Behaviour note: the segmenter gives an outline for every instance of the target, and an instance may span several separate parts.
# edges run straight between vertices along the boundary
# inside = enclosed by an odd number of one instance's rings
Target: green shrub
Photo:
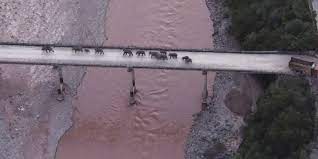
[[[231,32],[239,41],[243,49],[248,50],[315,50],[318,46],[318,38],[316,25],[314,24],[312,15],[316,13],[310,13],[307,0],[227,0],[227,4],[230,9],[230,13],[232,20]]]
[[[279,79],[276,83],[272,83],[269,88],[259,100],[257,104],[258,107],[256,112],[249,117],[247,121],[248,125],[244,131],[244,140],[240,147],[239,151],[236,158],[239,159],[298,159],[304,155],[304,147],[313,139],[314,117],[315,109],[313,96],[311,93],[309,85],[307,81],[303,79],[293,78],[289,78]]]
[[[307,158],[308,154],[304,147],[313,139],[314,117],[315,110],[314,103],[314,99],[310,91],[309,83],[306,80],[297,78],[288,78],[280,79],[274,83],[277,77],[268,75],[255,75],[262,83],[263,87],[268,89],[264,95],[259,98],[257,105],[257,111],[248,117],[247,121],[248,125],[244,131],[244,139],[234,159],[303,159]],[[290,50],[294,51],[305,50],[316,50],[318,47],[318,37],[317,33],[316,22],[312,16],[316,16],[316,13],[310,13],[307,0],[226,0],[226,3],[230,9],[230,14],[232,21],[232,25],[229,32],[234,35],[240,43],[242,48],[246,50]]]

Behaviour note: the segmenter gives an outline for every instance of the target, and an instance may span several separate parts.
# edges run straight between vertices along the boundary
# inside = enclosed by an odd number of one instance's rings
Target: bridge
[[[104,67],[144,68],[145,69],[160,69],[183,70],[195,70],[218,71],[233,71],[276,74],[293,74],[293,72],[289,69],[288,64],[292,56],[310,60],[311,61],[317,61],[316,58],[309,56],[299,55],[299,53],[290,52],[270,51],[228,51],[206,50],[167,50],[168,53],[178,53],[178,59],[159,60],[152,58],[148,55],[149,51],[157,50],[152,48],[138,48],[132,49],[134,53],[138,50],[146,50],[146,56],[127,56],[123,56],[123,50],[119,48],[103,48],[104,55],[95,54],[94,48],[87,47],[90,52],[79,52],[75,53],[72,49],[72,46],[64,47],[54,47],[54,52],[49,53],[43,52],[41,46],[9,45],[0,45],[0,63],[19,64],[44,65],[66,65],[81,66]],[[186,56],[192,58],[192,63],[186,63],[180,58]]]
[[[168,50],[157,48],[132,48],[133,56],[123,56],[123,48],[102,48],[103,54],[96,53],[94,47],[95,46],[83,46],[84,50],[76,52],[72,49],[76,46],[55,46],[51,48],[55,51],[47,52],[42,50],[42,45],[18,44],[2,44],[0,47],[0,63],[5,64],[19,64],[42,65],[48,65],[61,66],[65,65],[80,66],[103,67],[117,67],[128,68],[128,72],[131,72],[132,82],[130,92],[131,104],[135,103],[134,96],[136,92],[134,69],[138,68],[149,69],[191,70],[203,71],[203,75],[205,76],[205,88],[207,88],[207,80],[206,82],[207,71],[233,71],[257,73],[270,74],[295,74],[288,66],[291,57],[296,57],[314,62],[318,62],[316,57],[294,52],[270,51],[220,51],[214,50],[176,49]],[[160,60],[149,56],[149,51],[160,51],[167,51],[167,53],[176,53],[179,57],[175,59],[173,58],[166,60]],[[63,100],[63,94],[64,86],[61,67],[58,67],[60,78],[60,85],[59,94],[61,94],[60,100]],[[206,104],[207,94],[207,89],[203,89],[203,104]],[[135,52],[142,49],[147,54],[144,56],[137,56]],[[181,59],[186,56],[191,58],[192,62],[188,63]]]

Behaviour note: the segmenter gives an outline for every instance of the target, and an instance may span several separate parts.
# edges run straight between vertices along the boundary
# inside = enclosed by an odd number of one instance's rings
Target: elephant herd
[[[76,46],[71,49],[76,53],[79,52],[83,52],[83,51],[87,53],[91,52],[90,51],[90,50],[86,48],[84,50],[83,48],[79,46]],[[103,49],[98,47],[93,50],[95,50],[95,54],[103,55],[104,53]]]
[[[149,51],[149,56],[152,58],[159,60],[168,60],[168,55],[171,60],[172,59],[176,59],[178,58],[178,54],[176,53],[171,53],[167,54],[167,52],[165,51]],[[73,48],[72,46],[72,51],[74,51],[76,53],[80,52],[84,52],[89,53],[90,51],[89,49],[81,47],[82,46],[74,46]],[[49,53],[54,52],[53,48],[52,47],[48,45],[44,45],[43,47],[42,45],[42,51]],[[123,56],[128,56],[130,57],[134,55],[132,50],[128,49],[123,49]],[[95,50],[95,54],[102,55],[104,54],[103,48],[98,47],[93,50]],[[190,57],[186,56],[185,56],[181,59],[186,63],[192,63],[192,59]],[[137,56],[146,56],[146,52],[142,50],[139,50],[135,52]]]
[[[178,58],[178,54],[176,53],[169,53],[167,56],[167,52],[165,51],[149,51],[149,56],[152,58],[160,60],[168,60],[168,56],[169,56],[170,59],[176,59]],[[123,56],[133,56],[133,54],[132,50],[128,49],[124,49],[123,52]],[[187,63],[192,63],[192,59],[190,57],[186,56],[185,56],[181,58],[183,59],[182,60],[186,62]],[[136,50],[136,55],[139,56],[145,56],[146,54],[146,52],[142,50],[138,50],[137,52]]]
[[[73,48],[72,46],[72,51],[76,52],[74,53],[84,52],[89,53],[90,51],[89,49],[81,47],[82,46],[74,46]],[[45,45],[43,46],[42,47],[42,51],[47,52],[45,53],[49,53],[54,52],[53,48],[49,45]],[[95,50],[95,54],[98,54],[103,55],[104,53],[103,49],[98,47],[93,50]]]

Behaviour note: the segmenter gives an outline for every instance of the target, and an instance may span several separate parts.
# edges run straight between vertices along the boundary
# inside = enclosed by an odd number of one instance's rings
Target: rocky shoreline
[[[263,92],[262,88],[258,82],[251,75],[231,72],[218,72],[216,76],[213,88],[213,96],[211,97],[207,108],[195,116],[195,119],[185,147],[185,159],[203,159],[207,158],[212,159],[223,159],[230,158],[238,148],[242,140],[241,130],[244,125],[244,116],[232,112],[228,107],[235,107],[235,109],[250,109],[251,112],[253,108],[255,108],[257,99]],[[213,37],[215,49],[230,50],[238,50],[239,46],[233,37],[228,34],[228,29],[230,25],[230,20],[228,16],[226,16],[226,9],[224,6],[224,0],[205,0],[210,13],[210,17],[213,23],[214,30]],[[238,98],[229,100],[228,95],[234,91],[238,92]],[[245,103],[238,102],[245,96],[249,102]],[[241,103],[239,104],[235,104],[231,106],[227,103]],[[227,102],[230,100],[237,100],[235,101]]]
[[[318,131],[318,100],[316,100],[315,103],[316,108],[315,123],[314,136],[314,140],[308,145],[310,146],[308,146],[311,151],[310,155],[310,159],[317,159],[318,157],[318,137],[317,139]],[[308,79],[308,82],[309,80],[311,86],[311,90],[315,97],[317,97],[318,95],[318,80],[316,79]]]

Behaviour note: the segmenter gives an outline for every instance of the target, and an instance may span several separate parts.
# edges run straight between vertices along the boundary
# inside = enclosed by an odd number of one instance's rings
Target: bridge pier
[[[59,76],[59,83],[58,94],[56,99],[59,101],[63,101],[65,97],[64,98],[65,92],[64,82],[62,70],[62,66],[55,66],[58,72]]]
[[[132,81],[130,89],[129,104],[129,105],[133,105],[136,104],[135,96],[137,92],[135,80],[135,73],[133,68],[128,68],[128,69],[127,71],[131,73],[131,81]]]
[[[203,69],[202,74],[204,77],[204,83],[202,95],[202,110],[206,108],[207,106],[208,91],[207,88],[207,72],[208,71],[204,70]]]

